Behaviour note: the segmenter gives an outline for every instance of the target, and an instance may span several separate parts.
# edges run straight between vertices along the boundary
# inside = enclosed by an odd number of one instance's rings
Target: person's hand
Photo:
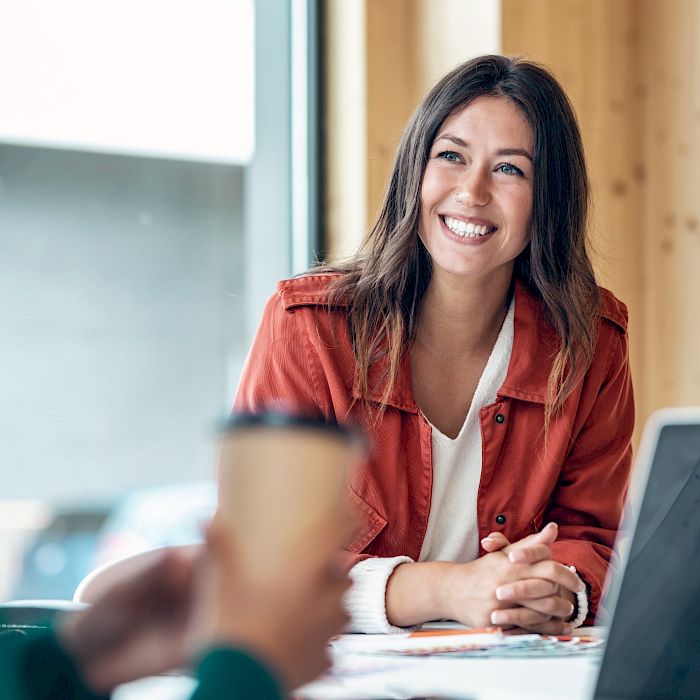
[[[84,611],[61,622],[57,628],[58,637],[66,650],[74,660],[85,682],[98,693],[108,693],[117,685],[183,665],[189,658],[185,634],[192,605],[195,560],[199,554],[195,548],[164,549],[150,553],[130,576],[121,578],[105,588],[91,606]]]
[[[558,534],[558,527],[556,523],[550,521],[541,531],[528,536],[511,544],[501,532],[492,532],[481,540],[482,548],[487,552],[504,551],[513,563],[534,563],[551,557],[551,545],[556,541]]]
[[[552,546],[558,535],[556,524],[551,524],[539,532],[512,544],[500,533],[492,533],[481,541],[487,554],[469,563],[437,562],[404,563],[395,568],[387,583],[386,608],[390,623],[399,626],[408,626],[438,619],[452,619],[473,627],[481,627],[493,624],[553,634],[566,633],[568,629],[564,616],[570,616],[575,592],[581,586],[578,577],[566,567],[552,560]]]
[[[558,596],[548,595],[549,588],[541,590],[540,581],[545,580],[547,586],[555,585],[563,589],[576,589],[579,580],[569,569],[548,558],[532,563],[513,563],[505,551],[496,551],[466,564],[453,564],[446,570],[442,588],[443,616],[476,627],[498,624],[506,627],[515,626],[530,630],[540,626],[551,633],[559,632],[560,626],[550,623],[555,614],[567,615],[572,612],[571,605],[562,600],[565,610],[560,603]],[[559,607],[549,612],[550,598],[555,598]],[[517,586],[512,591],[507,587],[526,582],[526,591]],[[545,595],[547,602],[541,605],[538,601],[541,593]],[[540,607],[544,607],[547,612],[541,612]],[[532,601],[528,596],[537,596]]]
[[[551,545],[559,532],[555,523],[549,523],[542,531],[511,544],[501,533],[492,533],[482,540],[482,547],[488,552],[503,551],[512,562],[542,563],[536,569],[537,576],[501,585],[495,591],[497,599],[507,606],[490,614],[492,623],[504,626],[515,626],[531,631],[546,634],[569,634],[572,628],[568,623],[574,611],[575,595],[581,585],[576,575],[563,577],[563,570],[569,570],[559,563],[550,560],[551,555],[544,556],[543,545]]]
[[[311,563],[260,584],[253,585],[237,565],[236,556],[230,539],[215,520],[207,531],[209,573],[204,579],[204,585],[198,594],[201,604],[196,614],[198,618],[196,637],[200,639],[208,637],[210,645],[231,645],[247,649],[272,667],[287,690],[291,690],[316,677],[329,666],[327,645],[330,638],[343,630],[349,619],[341,601],[350,584],[350,579],[337,565],[335,552],[346,538],[326,532],[324,541],[309,543],[309,547],[319,547],[319,552],[327,551]]]

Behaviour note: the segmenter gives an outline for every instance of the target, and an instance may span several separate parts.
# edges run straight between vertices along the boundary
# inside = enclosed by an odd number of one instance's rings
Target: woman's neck
[[[512,280],[512,270],[508,274],[493,275],[487,279],[471,279],[438,273],[433,275],[421,303],[417,327],[416,342],[417,346],[440,348],[443,355],[449,349],[449,355],[471,354],[493,346],[506,316]]]

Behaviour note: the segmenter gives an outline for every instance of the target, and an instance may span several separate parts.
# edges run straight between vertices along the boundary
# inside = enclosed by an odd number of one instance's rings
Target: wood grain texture
[[[698,49],[698,35],[700,31],[700,4],[695,0],[644,0],[641,5],[643,51],[641,67],[644,106],[643,149],[647,175],[643,205],[643,282],[644,340],[647,356],[642,380],[649,395],[647,410],[665,405],[700,404],[700,167],[700,53]]]
[[[644,224],[641,208],[647,170],[641,140],[643,122],[640,56],[639,3],[635,0],[560,0],[553,2],[546,0],[502,0],[502,40],[504,54],[522,55],[545,64],[555,73],[569,95],[579,119],[591,178],[593,203],[590,237],[594,262],[599,280],[628,304],[631,320],[629,328],[632,366],[638,406],[645,402],[646,388],[643,378],[645,362],[644,313],[642,298],[643,268],[643,249],[641,234]]]
[[[421,56],[414,46],[416,11],[416,0],[369,0],[366,4],[367,61],[366,65],[367,103],[367,141],[368,225],[376,219],[383,197],[396,150],[404,127],[414,109],[421,87],[416,79]]]

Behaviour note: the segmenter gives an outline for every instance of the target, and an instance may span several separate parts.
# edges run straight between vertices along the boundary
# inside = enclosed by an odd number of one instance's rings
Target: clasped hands
[[[487,554],[468,564],[454,565],[446,583],[446,605],[450,613],[449,617],[474,626],[498,625],[505,628],[513,627],[544,634],[567,634],[571,632],[570,620],[575,610],[576,593],[585,589],[579,577],[566,566],[553,560],[551,546],[559,535],[556,523],[549,523],[542,531],[511,544],[501,533],[492,533],[480,542]]]

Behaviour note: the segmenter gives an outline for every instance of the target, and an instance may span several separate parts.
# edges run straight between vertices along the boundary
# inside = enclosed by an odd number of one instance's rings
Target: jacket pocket
[[[349,551],[361,554],[386,526],[387,520],[376,511],[376,509],[369,504],[351,488],[348,491],[351,502],[360,515],[360,524],[355,536],[347,547]]]

